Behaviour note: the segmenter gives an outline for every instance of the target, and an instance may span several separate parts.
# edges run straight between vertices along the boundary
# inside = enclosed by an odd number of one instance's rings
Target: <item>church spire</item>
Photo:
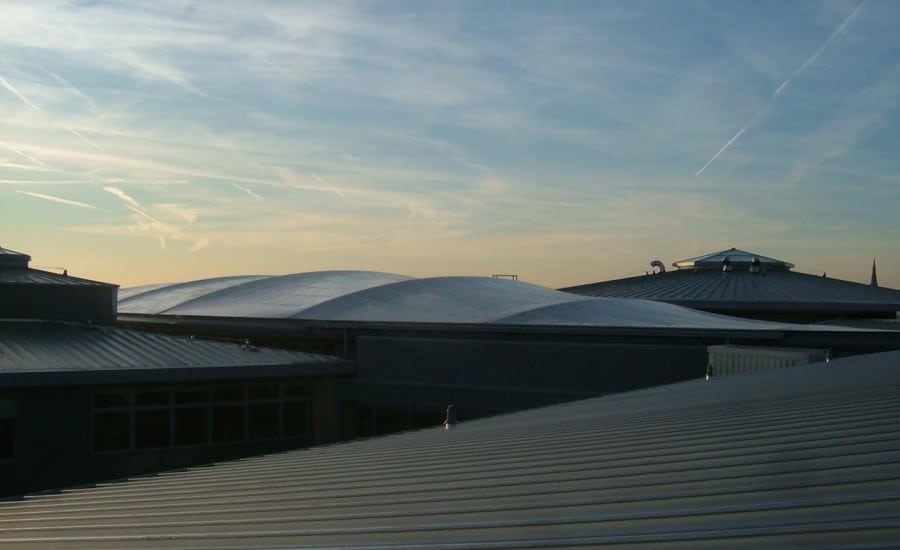
[[[878,287],[877,275],[875,258],[873,257],[872,269],[871,271],[870,286],[874,287]]]

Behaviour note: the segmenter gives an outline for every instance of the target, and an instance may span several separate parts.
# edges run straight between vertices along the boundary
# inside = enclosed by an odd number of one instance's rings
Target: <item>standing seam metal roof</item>
[[[114,287],[115,285],[90,280],[33,269],[28,266],[31,259],[29,255],[0,247],[0,285],[45,285],[68,286],[93,286]]]
[[[336,361],[334,357],[303,352],[243,346],[239,344],[172,336],[110,327],[58,322],[34,321],[0,321],[0,376],[20,372],[128,370],[162,368],[190,368],[303,364]]]
[[[618,297],[664,301],[672,303],[717,303],[740,302],[762,304],[793,304],[849,306],[856,304],[883,305],[887,307],[900,306],[900,291],[830,278],[788,271],[774,271],[763,274],[740,271],[724,272],[718,271],[684,270],[667,272],[564,288],[565,292],[594,297]]]
[[[631,544],[667,548],[886,546],[900,538],[900,368],[900,351],[742,376],[695,381],[468,422],[463,420],[456,430],[433,429],[261,457],[0,504],[0,542],[25,548],[57,545],[69,548],[138,547],[248,548],[277,547],[468,547],[491,548]]]

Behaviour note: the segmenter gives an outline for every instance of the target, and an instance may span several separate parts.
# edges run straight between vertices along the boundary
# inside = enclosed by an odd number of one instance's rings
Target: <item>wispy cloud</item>
[[[106,191],[120,198],[124,203],[135,211],[140,213],[145,216],[149,217],[144,210],[140,203],[120,189],[112,186],[109,186],[102,188]]]
[[[39,193],[25,191],[19,190],[15,190],[18,193],[45,200],[77,207],[96,210],[103,210],[102,208],[86,203],[56,196]]]
[[[155,237],[158,241],[161,249],[168,250],[168,239],[195,241],[194,247],[205,248],[209,243],[207,239],[193,237],[177,226],[161,221],[149,213],[145,207],[135,199],[119,188],[112,186],[106,186],[104,190],[122,200],[125,207],[136,215],[134,224],[128,226],[133,233],[149,234]],[[175,208],[180,216],[191,218],[195,215],[183,208]],[[174,211],[170,204],[167,210]]]
[[[571,284],[583,273],[600,278],[609,267],[637,257],[641,268],[663,248],[677,248],[685,257],[723,246],[775,243],[800,220],[823,219],[818,207],[797,199],[786,180],[815,173],[822,203],[842,201],[838,187],[853,180],[859,200],[876,213],[848,224],[884,219],[879,235],[896,229],[886,197],[896,180],[897,79],[894,68],[900,48],[892,39],[900,7],[890,2],[712,4],[689,1],[672,4],[566,2],[564,10],[539,3],[453,3],[215,2],[186,5],[182,0],[159,0],[151,5],[125,2],[13,3],[4,6],[0,50],[0,194],[20,190],[58,198],[106,196],[107,212],[79,228],[114,247],[133,236],[127,253],[167,248],[165,277],[191,273],[182,254],[225,257],[224,248],[253,248],[266,272],[344,265],[419,273],[467,269],[490,274],[493,264],[555,270]],[[14,231],[16,215],[45,217],[48,232],[72,229],[42,201],[22,200],[28,210],[0,216],[0,230]]]

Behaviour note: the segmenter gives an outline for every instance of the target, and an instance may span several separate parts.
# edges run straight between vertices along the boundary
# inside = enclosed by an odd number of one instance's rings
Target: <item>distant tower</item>
[[[871,273],[870,286],[874,287],[878,287],[877,275],[875,258],[873,256],[873,260]]]

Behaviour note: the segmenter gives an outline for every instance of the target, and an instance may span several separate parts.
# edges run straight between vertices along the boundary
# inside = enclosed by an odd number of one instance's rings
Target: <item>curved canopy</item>
[[[401,275],[366,271],[324,271],[280,276],[227,277],[165,285],[153,285],[123,290],[119,303],[119,313],[244,318],[297,319],[329,321],[443,323],[477,324],[481,323],[631,327],[667,327],[766,330],[784,328],[781,324],[752,321],[701,312],[668,304],[643,300],[586,297],[518,281],[485,277],[457,276],[416,279]]]

